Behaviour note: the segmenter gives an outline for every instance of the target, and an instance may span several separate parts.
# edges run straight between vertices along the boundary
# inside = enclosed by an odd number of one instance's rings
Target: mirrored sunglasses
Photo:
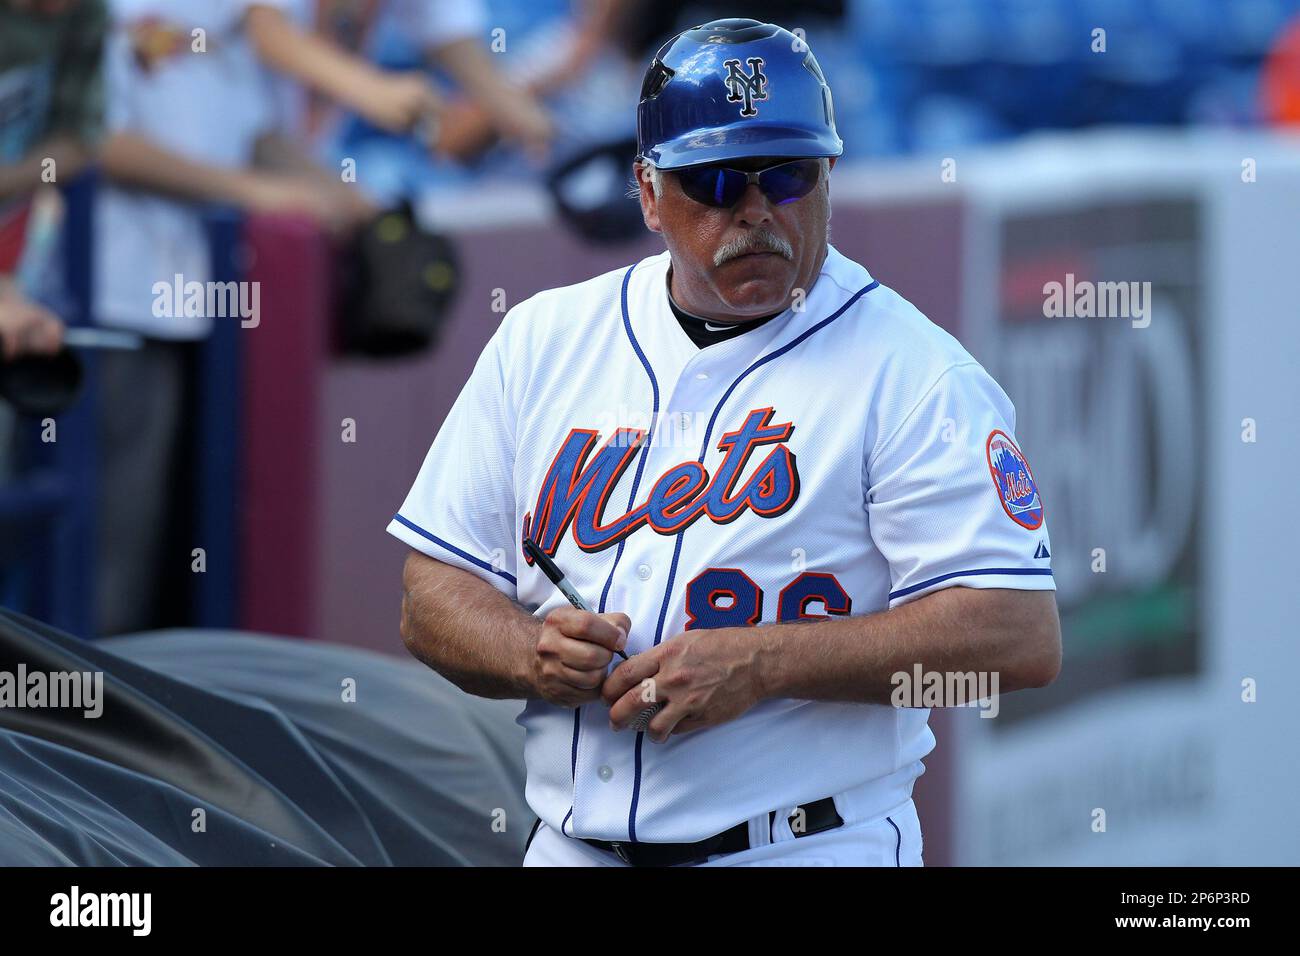
[[[708,165],[672,170],[685,194],[694,201],[716,208],[730,208],[738,202],[750,184],[756,184],[769,201],[777,205],[793,202],[809,194],[818,184],[822,162],[817,157],[786,162],[757,171],[746,171],[719,165]]]

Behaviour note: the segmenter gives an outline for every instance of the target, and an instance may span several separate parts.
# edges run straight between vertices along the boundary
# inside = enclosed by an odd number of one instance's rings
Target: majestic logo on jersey
[[[1025,529],[1034,530],[1042,526],[1044,519],[1044,508],[1025,456],[1005,433],[999,430],[993,430],[986,441],[986,459],[1003,507],[1010,518]]]
[[[543,480],[534,511],[524,517],[523,537],[532,537],[545,552],[553,555],[570,524],[575,541],[583,551],[594,552],[613,546],[644,526],[664,535],[676,534],[704,516],[721,525],[735,520],[747,511],[768,518],[783,514],[797,499],[800,484],[794,455],[784,443],[794,431],[793,423],[771,425],[772,407],[750,411],[738,429],[720,436],[716,448],[724,453],[712,477],[700,461],[692,460],[673,466],[656,479],[642,501],[617,518],[605,521],[605,508],[614,489],[643,446],[645,430],[620,427],[593,456],[599,432],[575,427],[566,437]],[[776,445],[742,482],[747,464],[758,448]]]
[[[742,61],[738,59],[725,60],[723,65],[727,70],[725,81],[728,91],[727,102],[739,102],[743,104],[740,112],[741,116],[747,117],[757,115],[756,101],[764,101],[768,99],[767,86],[768,77],[761,71],[765,61],[760,57],[750,57],[745,61],[750,67],[751,73],[746,73],[742,68]]]

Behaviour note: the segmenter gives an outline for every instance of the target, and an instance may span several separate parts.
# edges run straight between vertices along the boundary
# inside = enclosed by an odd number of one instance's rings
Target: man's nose
[[[737,220],[751,226],[767,224],[772,221],[772,209],[769,201],[756,184],[750,183],[734,208],[734,215]]]

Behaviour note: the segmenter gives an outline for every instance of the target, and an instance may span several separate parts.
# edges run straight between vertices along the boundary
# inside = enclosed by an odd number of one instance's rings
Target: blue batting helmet
[[[674,37],[659,50],[645,75],[638,107],[638,154],[660,168],[671,169],[740,158],[759,157],[795,158],[840,156],[844,146],[835,129],[831,92],[817,62],[805,41],[779,26],[750,19],[724,19],[697,26]]]

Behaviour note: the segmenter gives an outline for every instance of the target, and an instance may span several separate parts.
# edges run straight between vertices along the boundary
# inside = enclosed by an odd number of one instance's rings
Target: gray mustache
[[[793,260],[793,249],[790,243],[769,230],[761,229],[746,234],[723,244],[716,252],[714,258],[715,267],[742,255],[759,252],[769,252],[778,254],[788,260]]]

